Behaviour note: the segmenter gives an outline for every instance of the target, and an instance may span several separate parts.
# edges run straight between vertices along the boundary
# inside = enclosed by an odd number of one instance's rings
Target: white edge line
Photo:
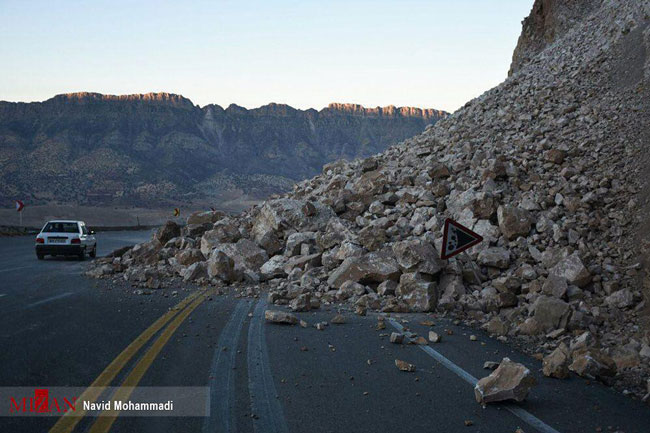
[[[61,294],[50,297],[36,302],[29,304],[23,308],[27,309],[40,305],[56,300],[70,296],[74,293],[71,292],[66,292]]]
[[[4,272],[8,272],[20,270],[34,267],[32,266],[22,266],[20,267],[16,267],[10,268],[0,269],[0,273]]]
[[[427,354],[435,359],[470,385],[475,386],[478,381],[475,377],[458,366],[428,345],[426,346],[418,346]],[[529,412],[522,408],[513,404],[505,404],[503,407],[516,416],[541,432],[546,433],[561,433]],[[401,324],[394,319],[390,318],[389,321],[393,327],[401,332],[405,329]]]

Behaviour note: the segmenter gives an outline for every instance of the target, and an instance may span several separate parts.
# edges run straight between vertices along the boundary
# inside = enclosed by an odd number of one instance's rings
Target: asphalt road
[[[386,330],[376,330],[377,315],[361,317],[345,312],[347,324],[329,326],[322,330],[264,323],[265,300],[239,299],[193,288],[164,289],[148,296],[136,295],[126,286],[105,284],[81,276],[84,264],[73,259],[35,260],[32,238],[0,238],[0,387],[104,386],[206,387],[210,396],[209,417],[76,417],[72,423],[70,417],[0,417],[0,432],[90,431],[143,432],[479,432],[491,433],[528,432],[650,432],[650,408],[601,385],[574,376],[562,381],[541,376],[541,363],[481,333],[436,317],[434,329],[443,336],[443,342],[430,346],[390,345],[387,334],[404,326],[426,337],[429,327],[420,323],[426,315],[401,315],[386,320]],[[481,407],[474,399],[472,381],[490,373],[482,368],[484,361],[498,361],[505,356],[528,365],[539,381],[524,403]],[[148,238],[147,232],[98,233],[99,254]],[[331,320],[337,308],[324,306],[320,311],[298,314],[309,324]],[[417,365],[415,373],[400,372],[393,363],[397,358]],[[469,334],[476,334],[478,341],[470,341]]]

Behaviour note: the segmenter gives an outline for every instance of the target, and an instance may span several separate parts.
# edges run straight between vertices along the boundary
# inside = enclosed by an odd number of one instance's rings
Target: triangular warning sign
[[[442,259],[447,259],[466,250],[483,241],[483,237],[468,228],[449,218],[445,220],[441,258]]]

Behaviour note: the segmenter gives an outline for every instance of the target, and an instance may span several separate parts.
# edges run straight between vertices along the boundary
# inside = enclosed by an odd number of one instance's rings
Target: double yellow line
[[[210,294],[207,290],[202,290],[189,296],[163,315],[144,331],[115,358],[85,391],[79,396],[78,401],[96,401],[117,375],[141,348],[159,331],[169,322],[171,322],[152,344],[114,394],[111,400],[127,400],[133,390],[167,342],[182,323]],[[77,411],[65,413],[49,431],[51,433],[71,433],[87,412],[80,407]],[[119,413],[115,411],[104,411],[92,426],[90,432],[93,433],[108,432]]]

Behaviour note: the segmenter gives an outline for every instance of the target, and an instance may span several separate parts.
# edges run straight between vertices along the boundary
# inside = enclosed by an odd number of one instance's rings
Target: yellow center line
[[[96,401],[104,390],[137,352],[161,329],[179,312],[199,296],[206,292],[203,290],[191,294],[182,301],[168,311],[145,330],[114,359],[83,393],[79,397],[77,401]],[[85,415],[86,412],[82,407],[74,412],[70,411],[63,415],[49,431],[51,433],[67,433],[72,432],[75,427]]]
[[[202,294],[189,306],[184,310],[169,324],[152,344],[120,386],[111,397],[111,401],[127,401],[135,388],[162,349],[187,317],[208,297],[208,294]],[[105,410],[99,416],[89,431],[89,433],[99,433],[108,432],[112,425],[119,415],[120,411],[114,410]]]

